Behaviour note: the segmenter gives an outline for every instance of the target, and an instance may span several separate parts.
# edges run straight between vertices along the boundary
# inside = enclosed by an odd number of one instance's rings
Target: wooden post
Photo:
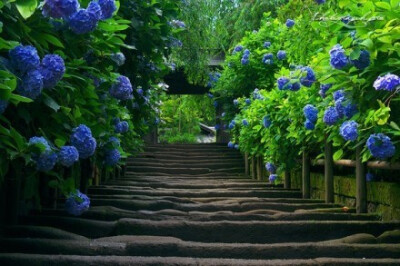
[[[252,156],[251,159],[251,175],[253,179],[257,179],[257,173],[256,168],[257,170],[256,164],[256,160],[255,156]]]
[[[244,156],[245,170],[245,177],[249,177],[249,156],[247,152],[246,152]]]
[[[361,150],[363,149],[359,145],[356,149],[356,209],[357,213],[367,213],[367,190],[365,172],[365,164],[362,163]]]
[[[93,171],[91,161],[90,163],[90,159],[84,159],[86,160],[82,160],[81,168],[80,185],[80,191],[85,194],[87,194],[88,184],[89,186],[89,180],[92,176]]]
[[[257,180],[262,180],[262,168],[259,166],[262,164],[262,160],[260,156],[259,157],[258,155],[256,164],[257,168]]]
[[[290,189],[291,187],[290,171],[289,170],[285,170],[284,175],[284,188],[286,189]]]
[[[310,172],[310,162],[309,155],[307,151],[305,151],[303,152],[302,171],[302,194],[304,199],[309,199],[311,196]]]
[[[325,202],[328,203],[333,203],[334,201],[334,195],[333,164],[333,150],[332,143],[327,140],[327,137],[325,140],[325,175],[324,173],[325,181]]]

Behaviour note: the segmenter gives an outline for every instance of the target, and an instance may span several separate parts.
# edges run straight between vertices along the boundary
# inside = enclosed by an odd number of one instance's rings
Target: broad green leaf
[[[26,19],[33,15],[36,9],[38,4],[37,0],[17,0],[15,3],[16,6],[19,12],[24,19]]]

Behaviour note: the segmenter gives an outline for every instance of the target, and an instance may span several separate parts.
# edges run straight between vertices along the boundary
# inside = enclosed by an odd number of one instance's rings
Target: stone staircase
[[[126,174],[122,179],[109,181],[103,185],[89,188],[92,208],[80,217],[70,217],[62,208],[55,210],[45,209],[22,219],[22,224],[2,229],[0,244],[0,265],[206,265],[400,265],[400,222],[381,222],[378,215],[370,214],[360,215],[342,211],[341,206],[317,200],[302,199],[300,191],[287,189],[244,177],[243,160],[239,152],[215,144],[189,145],[162,145],[150,146],[138,157],[129,159]]]

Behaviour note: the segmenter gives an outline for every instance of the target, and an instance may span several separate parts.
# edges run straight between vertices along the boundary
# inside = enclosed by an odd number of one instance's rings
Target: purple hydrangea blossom
[[[115,2],[115,0],[99,0],[98,3],[100,5],[102,13],[101,19],[104,20],[111,18],[113,14],[116,10],[117,8]]]
[[[269,162],[267,162],[265,166],[267,171],[271,173],[272,174],[276,173],[276,169],[277,170],[275,165],[273,163]]]
[[[119,161],[121,157],[121,155],[118,149],[110,149],[112,150],[107,150],[105,153],[105,159],[104,161],[105,165],[110,166],[115,166]]]
[[[19,83],[16,91],[21,95],[30,99],[34,100],[41,94],[43,87],[43,77],[40,71],[38,70],[32,70],[28,72],[22,77],[22,79],[20,83]]]
[[[69,26],[74,33],[77,34],[85,34],[94,31],[97,26],[98,22],[97,16],[96,13],[91,12],[86,9],[80,9],[75,13],[71,16],[69,18],[68,22]]]
[[[98,22],[102,17],[102,10],[100,6],[97,1],[91,1],[88,6],[87,9],[87,11],[93,15],[94,15],[94,17]]]
[[[65,66],[64,61],[59,55],[53,54],[47,54],[42,60],[40,71],[43,77],[43,88],[49,89],[55,87],[57,83],[61,80],[65,72]]]
[[[372,155],[373,156],[377,158],[382,160],[393,156],[395,152],[395,147],[391,141],[391,139],[387,136],[381,133],[377,133],[379,134],[372,134],[368,139],[366,145]]]
[[[343,123],[340,128],[340,135],[347,141],[355,141],[358,137],[358,124],[354,121],[347,121]]]
[[[92,137],[92,133],[90,129],[86,126],[82,124],[73,130],[70,140],[71,144],[78,150],[80,158],[84,159],[88,158],[93,155],[96,149],[97,144],[96,139]]]
[[[75,216],[78,216],[89,209],[90,205],[90,200],[86,195],[82,193],[78,190],[76,190],[76,192],[70,194],[66,200],[65,204],[65,208],[68,213]]]
[[[60,18],[67,18],[73,14],[78,10],[80,6],[78,0],[45,0],[44,3],[42,12],[45,17]]]
[[[233,142],[229,141],[227,145],[229,149],[230,148],[234,148],[234,144],[235,145]]]
[[[35,47],[29,45],[23,46],[24,45],[19,45],[9,51],[9,55],[11,62],[15,69],[22,73],[25,73],[31,70],[35,70],[39,68],[40,62],[40,58]]]
[[[269,177],[269,181],[272,183],[276,181],[278,177],[278,175],[276,174],[271,174]]]
[[[330,50],[330,63],[333,68],[337,69],[341,69],[345,67],[348,63],[348,59],[346,55],[344,50],[341,45],[337,44]]]
[[[59,161],[63,166],[70,167],[76,162],[79,160],[79,153],[75,146],[64,146],[60,148],[60,150],[58,156]]]
[[[333,125],[337,122],[339,118],[339,114],[338,114],[336,109],[333,107],[328,107],[325,111],[323,119],[324,123],[326,123],[328,125]]]
[[[306,119],[313,123],[315,123],[317,121],[318,115],[318,109],[314,106],[310,104],[307,104],[303,109],[304,117],[305,115]]]
[[[58,158],[56,153],[51,151],[46,151],[42,153],[38,156],[38,157],[34,159],[36,163],[36,168],[38,171],[45,172],[51,171],[54,167],[57,161],[57,157]]]
[[[133,89],[130,80],[126,76],[120,75],[117,79],[116,83],[115,83],[111,86],[110,91],[109,90],[111,96],[119,100],[128,100],[133,98]]]
[[[393,91],[400,85],[400,79],[398,75],[392,74],[389,73],[384,76],[379,76],[375,81],[373,85],[376,90],[384,90],[392,92]]]

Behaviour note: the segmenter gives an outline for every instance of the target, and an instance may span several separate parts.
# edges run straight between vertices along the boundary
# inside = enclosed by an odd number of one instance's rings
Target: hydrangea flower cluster
[[[0,98],[0,114],[2,114],[6,109],[8,105],[8,102],[4,100],[1,100]]]
[[[236,123],[233,119],[229,124],[228,128],[229,126],[229,129],[233,129],[235,127]]]
[[[344,50],[342,46],[338,44],[337,43],[330,51],[330,63],[333,68],[337,69],[341,69],[345,67],[348,63],[349,62]]]
[[[60,150],[58,156],[59,161],[63,166],[70,167],[76,162],[79,160],[79,153],[75,146],[64,146],[60,148]]]
[[[117,8],[114,0],[105,0],[91,1],[86,9],[80,8],[79,0],[45,0],[43,7],[43,13],[44,17],[61,18],[68,22],[68,24],[72,31],[77,34],[84,34],[92,31],[96,28],[99,21],[104,20],[111,18],[113,13],[115,12]]]
[[[372,134],[368,139],[366,145],[372,155],[373,156],[377,158],[382,160],[393,156],[395,152],[395,147],[391,141],[391,139],[387,136],[381,133],[377,133],[379,134]]]
[[[183,21],[177,20],[172,20],[170,23],[170,25],[176,28],[185,28],[186,26],[186,25]]]
[[[324,123],[326,123],[328,125],[333,125],[337,122],[339,118],[339,113],[338,115],[337,111],[335,107],[328,107],[325,111],[323,119]]]
[[[229,149],[230,148],[234,148],[235,144],[233,142],[229,141],[227,145]]]
[[[346,97],[346,96],[345,92],[341,89],[333,93],[333,97],[335,101],[335,107],[339,118],[343,118],[345,115],[348,119],[355,115],[358,111],[357,107],[356,105],[351,103]]]
[[[243,54],[241,61],[242,66],[243,65],[245,65],[249,64],[250,51],[247,49],[246,49]]]
[[[347,24],[351,22],[353,20],[351,16],[348,15],[343,17],[342,16],[341,21],[346,24]]]
[[[221,125],[220,124],[216,124],[214,127],[216,131],[217,129],[217,131],[221,129]]]
[[[351,60],[351,63],[358,69],[362,70],[366,68],[370,65],[370,53],[366,50],[361,50],[360,53],[359,58],[354,60]]]
[[[236,99],[235,100],[234,98],[233,103],[236,107],[239,103],[240,102]]]
[[[272,174],[269,176],[269,180],[271,183],[275,182],[275,181],[278,177],[278,175],[276,174]]]
[[[279,50],[277,53],[277,58],[280,60],[285,60],[287,55],[286,52],[287,51]]]
[[[36,146],[39,144],[42,146],[44,146],[44,150],[40,149],[42,150],[38,153],[39,152],[33,152],[32,155],[32,159],[36,164],[36,169],[39,171],[45,172],[49,171],[53,169],[57,161],[57,154],[51,150],[51,148],[49,144],[45,138],[41,137],[31,137],[28,143],[29,146]]]
[[[214,108],[217,108],[219,104],[218,105],[218,101],[214,101],[213,104]]]
[[[43,57],[40,68],[40,71],[43,77],[43,88],[48,89],[54,88],[56,85],[62,78],[65,72],[65,66],[64,61],[59,55],[53,54],[49,54]]]
[[[125,64],[126,59],[125,55],[121,52],[116,52],[118,53],[112,53],[110,57],[112,61],[113,61],[118,65],[116,66],[121,66]]]
[[[236,144],[234,145],[234,149],[239,150],[239,146],[240,145]]]
[[[136,91],[138,95],[143,96],[144,91],[143,90],[142,88],[138,88]]]
[[[285,24],[288,28],[292,28],[295,24],[295,21],[291,19],[287,19],[286,23]]]
[[[340,99],[340,98],[344,98],[345,96],[344,90],[342,89],[339,90],[334,92],[333,95],[333,99],[336,101]]]
[[[368,172],[366,175],[366,181],[369,182],[373,181],[374,179],[374,175],[372,173]]]
[[[306,66],[301,68],[303,75],[306,74],[306,75],[301,77],[300,79],[300,83],[304,86],[307,87],[311,87],[312,85],[316,80],[315,74],[313,70],[310,67]]]
[[[104,161],[105,165],[110,166],[115,166],[119,161],[121,157],[121,155],[118,149],[110,149],[112,150],[107,150],[105,153],[105,157]]]
[[[271,118],[267,115],[265,116],[264,116],[262,121],[263,125],[265,128],[269,128],[271,126],[272,122],[270,119]]]
[[[41,62],[36,49],[32,46],[26,45],[28,46],[19,45],[9,51],[11,63],[15,70],[15,74],[19,77],[17,92],[23,96],[27,97],[34,100],[41,94],[43,88],[53,88],[62,78],[65,72],[65,66],[64,61],[60,56],[53,54],[46,55]]]
[[[318,116],[318,109],[314,106],[310,104],[307,104],[303,109],[304,116],[306,117],[305,126],[305,128],[309,130],[313,130],[315,128],[315,124],[317,120]]]
[[[326,97],[326,93],[332,86],[332,84],[322,84],[320,85],[320,89],[319,93],[322,98],[325,98]]]
[[[318,5],[323,4],[327,1],[325,0],[315,0],[317,4],[320,4]]]
[[[246,105],[250,105],[251,104],[251,100],[248,98],[246,98],[245,101]]]
[[[262,59],[262,62],[265,64],[269,65],[273,64],[273,55],[272,53],[268,53],[264,55]]]
[[[271,46],[271,42],[267,41],[265,43],[264,41],[263,47],[265,48],[269,48]]]
[[[85,125],[81,124],[73,130],[70,139],[71,144],[78,150],[79,154],[79,158],[85,159],[93,155],[96,149],[97,143],[95,138],[93,138],[91,130]]]
[[[121,133],[121,134],[125,133],[129,131],[129,125],[127,121],[122,121],[115,124],[115,132],[117,133]]]
[[[213,72],[209,73],[209,81],[207,85],[207,87],[212,87],[217,83],[221,76],[222,75],[218,72]]]
[[[241,52],[243,50],[243,46],[242,45],[238,45],[234,48],[234,52]]]
[[[275,174],[276,172],[276,167],[273,163],[269,162],[267,164],[266,162],[265,168],[266,166],[266,170],[272,174]]]
[[[76,192],[70,194],[67,198],[65,204],[65,208],[68,213],[75,216],[78,216],[89,209],[90,204],[90,200],[86,195],[82,193],[78,190],[76,190]]]
[[[376,90],[384,90],[392,92],[393,91],[397,89],[398,86],[399,88],[400,83],[400,79],[398,75],[392,74],[389,73],[384,76],[379,76],[375,81],[373,85]]]
[[[291,88],[291,84],[289,78],[285,77],[279,77],[277,81],[279,91],[280,90],[287,90]]]
[[[133,89],[130,80],[125,76],[121,75],[117,78],[117,82],[112,85],[109,91],[110,95],[115,98],[119,100],[128,100],[133,98]]]
[[[357,127],[358,129],[358,124],[354,121],[347,121],[343,123],[340,128],[340,135],[347,141],[355,141],[358,137],[358,132]]]
[[[208,92],[207,95],[211,100],[214,96],[212,93]]]
[[[256,88],[253,92],[253,98],[257,100],[257,99],[260,100],[264,99],[264,98],[261,94],[259,90],[259,89]]]
[[[249,124],[247,120],[245,118],[244,120],[243,118],[242,123],[244,126],[248,126]]]

